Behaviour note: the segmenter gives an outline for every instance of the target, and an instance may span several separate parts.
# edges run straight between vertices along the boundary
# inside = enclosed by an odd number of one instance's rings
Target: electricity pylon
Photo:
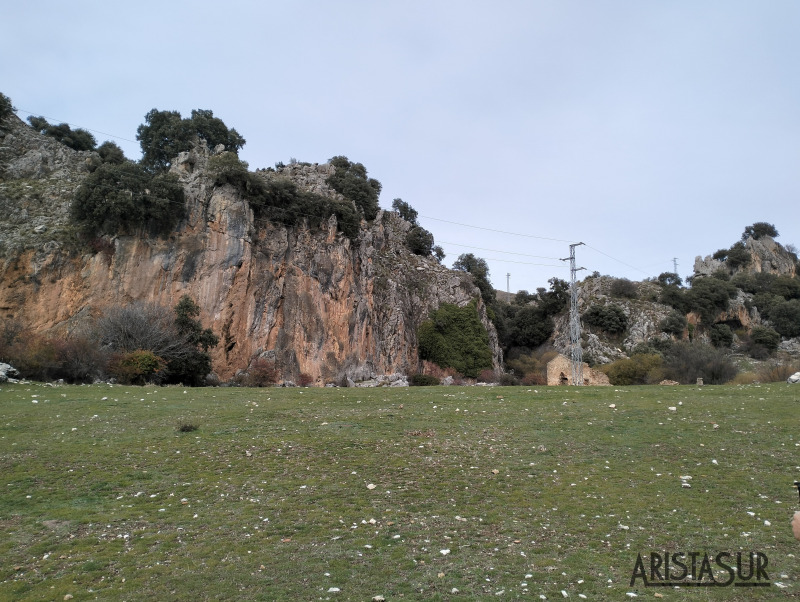
[[[570,245],[570,256],[568,259],[570,263],[571,280],[570,287],[570,320],[569,324],[571,367],[572,384],[578,386],[583,385],[581,334],[580,317],[578,309],[578,289],[577,285],[576,272],[585,268],[576,268],[575,251],[575,247],[585,244],[581,242]],[[567,261],[566,258],[561,261]]]

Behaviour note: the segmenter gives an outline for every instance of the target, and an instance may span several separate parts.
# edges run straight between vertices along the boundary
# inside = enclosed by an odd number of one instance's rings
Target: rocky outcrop
[[[434,260],[410,254],[404,243],[409,224],[392,212],[381,212],[372,223],[363,222],[357,239],[352,241],[337,231],[335,216],[320,227],[284,227],[256,221],[246,199],[232,186],[215,187],[205,168],[212,153],[203,146],[178,157],[172,168],[182,181],[187,197],[187,219],[166,238],[149,238],[143,234],[106,239],[102,251],[68,255],[58,242],[49,247],[30,242],[32,235],[20,237],[21,244],[6,247],[6,262],[0,278],[0,317],[13,317],[41,331],[72,328],[111,305],[143,300],[173,306],[186,293],[201,306],[201,321],[221,337],[220,345],[211,352],[215,371],[225,380],[259,356],[274,360],[284,379],[296,381],[301,372],[310,375],[318,385],[350,377],[355,382],[386,374],[417,372],[418,364],[416,332],[421,321],[442,302],[463,306],[477,296],[479,314],[489,333],[496,370],[502,361],[496,334],[470,276],[444,268]],[[31,132],[7,133],[0,143],[5,158],[3,187],[18,186],[19,175],[38,182],[49,198],[49,211],[42,207],[42,224],[29,223],[27,227],[46,225],[45,232],[64,231],[71,193],[88,171],[83,166],[93,159],[90,153],[77,153]],[[332,195],[325,182],[332,165],[298,165],[259,173],[264,177],[287,177],[308,190]],[[22,160],[27,145],[16,141],[31,133],[41,145],[39,159]],[[66,173],[52,182],[51,177],[62,163]],[[51,144],[57,144],[56,159],[49,156]],[[59,194],[49,192],[64,178]]]
[[[749,254],[749,261],[744,265],[732,269],[726,261],[721,261],[709,256],[703,257],[697,255],[694,265],[694,276],[709,276],[721,270],[732,274],[740,272],[767,273],[792,277],[796,275],[798,257],[768,236],[763,236],[757,239],[749,236],[744,242],[745,248]]]

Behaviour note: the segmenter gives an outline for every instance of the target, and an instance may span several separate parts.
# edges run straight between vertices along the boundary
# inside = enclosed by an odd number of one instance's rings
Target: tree
[[[0,93],[0,122],[1,122],[14,113],[15,109],[10,98],[4,94]]]
[[[510,322],[509,328],[510,342],[513,346],[532,348],[538,347],[547,341],[554,331],[554,324],[553,320],[542,307],[531,305],[526,305],[517,310]]]
[[[673,309],[669,315],[660,322],[660,327],[662,331],[675,336],[681,336],[686,328],[687,326],[687,320],[685,314],[675,309]]]
[[[431,314],[430,318],[422,323],[418,331],[419,357],[423,360],[431,361],[443,368],[452,367],[465,376],[476,378],[482,369],[492,369],[492,356],[487,333],[478,315],[476,300],[463,307],[450,304],[443,304]]]
[[[709,330],[709,336],[714,347],[723,348],[730,348],[733,342],[734,335],[730,327],[726,324],[714,324]]]
[[[494,304],[496,298],[496,294],[489,280],[489,268],[487,263],[484,259],[476,257],[471,253],[461,254],[453,264],[452,269],[460,271],[466,272],[472,275],[475,285],[479,288],[483,301],[488,305]]]
[[[440,245],[433,245],[432,250],[433,255],[436,259],[440,264],[444,259],[446,255],[443,249]]]
[[[172,160],[180,153],[191,149],[195,140],[202,139],[212,148],[220,144],[227,150],[236,154],[245,145],[245,140],[233,129],[229,129],[222,120],[213,116],[213,112],[209,110],[193,110],[191,118],[182,118],[178,111],[160,111],[154,108],[145,115],[145,123],[140,125],[137,130],[137,139],[140,143],[142,154],[141,164],[149,171],[155,172],[168,170]]]
[[[332,188],[348,199],[354,202],[358,210],[367,221],[373,221],[377,215],[379,208],[378,200],[382,186],[378,180],[367,177],[367,169],[360,163],[352,163],[346,156],[335,156],[328,161],[336,170],[328,177],[327,182]]]
[[[625,278],[618,278],[613,280],[610,287],[610,292],[612,296],[633,299],[637,298],[638,294],[638,288],[637,284]]]
[[[628,323],[628,317],[622,308],[614,304],[602,305],[594,304],[582,316],[583,320],[588,324],[601,329],[611,334],[618,334],[622,333],[627,329]]]
[[[106,141],[98,147],[97,151],[104,163],[121,164],[126,161],[123,150],[115,143],[110,141]]]
[[[131,232],[143,226],[159,232],[168,232],[175,226],[185,212],[184,190],[173,174],[161,174],[154,177],[137,164],[127,161],[119,164],[109,163],[102,164],[84,180],[75,193],[71,207],[71,217],[90,236]]]
[[[736,296],[738,290],[732,283],[713,278],[696,278],[693,283],[691,289],[685,294],[689,310],[699,313],[704,325],[710,326],[721,312],[727,311],[730,299]]]
[[[752,237],[755,241],[765,236],[773,238],[777,238],[779,234],[775,226],[766,222],[757,222],[752,225],[745,228],[742,237],[742,241],[746,241],[747,239]]]
[[[431,255],[433,251],[434,236],[429,231],[419,226],[415,226],[406,234],[406,243],[413,254],[427,257]]]
[[[194,386],[202,385],[206,375],[211,372],[211,360],[208,350],[218,344],[219,340],[210,328],[203,328],[199,320],[200,308],[188,295],[183,295],[174,309],[175,315],[175,326],[179,334],[185,338],[190,349],[189,353],[169,361],[167,365],[172,381]]]
[[[90,151],[95,149],[96,145],[96,141],[93,135],[86,130],[79,128],[73,131],[68,124],[64,123],[57,125],[50,124],[44,117],[29,116],[28,120],[32,127],[40,133],[53,138],[65,145],[77,151]]]
[[[792,299],[783,303],[781,303],[772,308],[770,312],[770,320],[773,324],[776,331],[782,336],[787,338],[791,338],[800,336],[800,300],[796,299]]]
[[[694,384],[698,378],[703,378],[706,384],[723,384],[733,379],[738,371],[726,352],[702,343],[677,342],[671,348],[664,359],[664,374],[666,378],[677,381],[683,384]]]
[[[663,286],[674,286],[678,287],[682,286],[683,282],[681,278],[677,273],[671,272],[664,272],[659,275],[657,279],[658,283]]]
[[[400,198],[395,198],[392,203],[392,208],[399,214],[401,218],[416,226],[417,222],[418,212]]]

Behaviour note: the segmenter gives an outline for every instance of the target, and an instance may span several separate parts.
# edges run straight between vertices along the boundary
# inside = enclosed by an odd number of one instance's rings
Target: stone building
[[[547,385],[551,386],[566,385],[571,385],[571,360],[563,355],[560,354],[547,364]],[[583,363],[583,373],[584,385],[601,386],[610,386],[610,382],[607,375],[599,371],[594,370],[589,367],[587,363]]]

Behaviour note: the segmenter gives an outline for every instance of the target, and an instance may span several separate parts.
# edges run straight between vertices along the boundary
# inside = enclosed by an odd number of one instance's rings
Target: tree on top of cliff
[[[86,130],[80,128],[73,130],[68,124],[64,123],[57,125],[50,124],[44,117],[38,117],[31,115],[28,120],[32,127],[41,134],[52,137],[63,144],[77,151],[88,151],[95,150],[96,145],[96,141],[93,135]]]
[[[214,116],[211,110],[193,110],[190,118],[182,118],[178,111],[161,111],[153,109],[145,115],[145,124],[141,124],[137,130],[137,138],[142,150],[141,164],[150,171],[161,171],[169,168],[172,160],[181,152],[190,150],[195,138],[203,138],[211,149],[220,144],[224,145],[226,150],[236,153],[243,147],[246,141],[234,128],[229,129],[222,120]]]
[[[0,122],[1,122],[14,113],[14,108],[11,99],[4,94],[0,93]]]
[[[185,209],[184,190],[173,174],[159,174],[154,177],[136,163],[124,161],[120,163],[103,163],[84,180],[76,192],[71,207],[71,217],[89,237],[107,234],[129,233],[141,227],[151,228],[155,231],[166,232],[172,229],[183,215]]]
[[[461,254],[453,264],[452,269],[467,272],[471,274],[476,285],[479,289],[484,302],[488,305],[493,304],[496,298],[496,293],[489,280],[489,268],[487,262],[483,259],[477,257],[470,253]]]
[[[367,177],[367,169],[360,163],[352,163],[346,156],[337,156],[330,159],[329,163],[334,166],[335,172],[327,178],[327,182],[332,188],[354,203],[363,217],[368,221],[374,220],[377,215],[379,208],[378,200],[382,187],[381,183],[377,179]]]
[[[742,240],[744,241],[751,237],[756,240],[758,240],[764,236],[768,236],[775,239],[779,234],[775,226],[766,222],[757,222],[746,227],[742,235]]]

